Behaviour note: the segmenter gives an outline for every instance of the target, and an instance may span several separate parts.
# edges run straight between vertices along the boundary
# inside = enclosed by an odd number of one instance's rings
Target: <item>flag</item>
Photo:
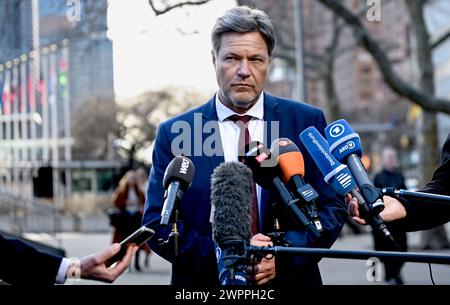
[[[57,86],[57,82],[56,61],[56,55],[54,52],[50,54],[50,74],[50,78],[48,86],[48,100],[49,104],[51,104],[56,103],[57,97],[57,90],[56,92]]]
[[[5,77],[2,94],[3,106],[3,113],[6,115],[10,115],[11,113],[11,109],[10,100],[11,96],[10,79],[10,69],[6,69],[5,72]]]
[[[18,106],[18,73],[17,66],[13,66],[12,70],[11,68],[12,73],[11,82],[10,101],[11,113],[15,113],[18,112],[19,107]]]
[[[38,89],[37,89],[40,95],[40,106],[42,107],[45,105],[47,105],[47,99],[46,101],[47,95],[47,88],[43,75],[42,69],[41,69],[39,82],[38,83]],[[42,66],[42,68],[45,68],[45,66]]]
[[[33,76],[31,75],[29,75],[28,80],[28,92],[29,100],[30,112],[34,112],[36,107],[36,97],[34,89],[34,83]]]
[[[27,66],[25,62],[22,62],[20,68],[20,111],[21,113],[25,113],[27,110],[27,103],[26,97],[27,99],[26,92],[26,68]]]

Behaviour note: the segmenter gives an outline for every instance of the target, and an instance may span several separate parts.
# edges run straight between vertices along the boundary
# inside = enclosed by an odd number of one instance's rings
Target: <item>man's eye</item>
[[[262,63],[263,61],[263,59],[261,58],[254,58],[250,60],[253,62],[258,63]]]

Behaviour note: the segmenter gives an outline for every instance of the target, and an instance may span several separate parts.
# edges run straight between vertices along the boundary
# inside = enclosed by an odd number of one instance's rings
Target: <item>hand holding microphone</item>
[[[326,137],[330,147],[329,148],[333,156],[340,162],[347,165],[359,188],[360,193],[374,214],[378,214],[385,208],[382,200],[382,195],[373,184],[368,175],[360,159],[362,152],[360,139],[358,134],[354,132],[349,123],[345,119],[340,119],[328,125],[325,129]]]
[[[262,285],[268,283],[276,277],[275,259],[271,258],[270,259],[263,257],[259,262],[248,267],[247,268],[247,274],[250,276],[250,280],[257,285]],[[250,245],[253,246],[261,247],[274,246],[271,238],[260,233],[254,235],[250,241]]]
[[[392,197],[388,196],[383,196],[384,204],[385,208],[383,210],[379,215],[385,222],[389,222],[401,219],[406,217],[406,210],[404,206],[396,199]],[[360,214],[358,200],[354,197],[350,197],[348,204],[348,212],[356,222],[362,225],[366,225],[367,223]]]
[[[343,196],[351,195],[357,199],[358,208],[359,208],[364,218],[372,227],[374,231],[386,237],[396,245],[395,241],[381,218],[378,214],[373,213],[363,197],[357,190],[357,187],[348,168],[335,159],[333,155],[329,153],[329,147],[327,142],[315,127],[311,126],[303,131],[299,136],[317,166],[324,176],[324,181],[330,185],[334,190]]]

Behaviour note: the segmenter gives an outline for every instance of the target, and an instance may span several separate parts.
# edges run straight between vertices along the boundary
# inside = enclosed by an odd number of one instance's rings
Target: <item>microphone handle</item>
[[[402,198],[408,200],[408,199],[423,200],[429,200],[433,202],[433,203],[444,204],[450,204],[450,196],[420,192],[409,191],[402,189],[388,188],[385,188],[381,189],[382,194],[390,196]]]
[[[390,240],[390,241],[395,249],[400,250],[400,248],[385,224],[381,217],[377,212],[375,215],[373,210],[371,211],[369,207],[360,193],[354,189],[349,193],[357,199],[359,204],[359,208],[361,212],[361,215],[366,221],[374,230],[374,231]]]
[[[354,189],[350,191],[350,194],[357,199],[359,207],[360,212],[362,217],[364,218],[368,218],[368,217],[371,213],[370,209],[365,200],[359,192],[355,189]]]
[[[274,177],[272,182],[274,187],[278,192],[283,202],[287,208],[291,213],[296,223],[302,227],[309,228],[312,234],[318,239],[321,235],[314,224],[307,218],[301,209],[297,206],[298,199],[295,199],[292,195],[287,189],[279,177]]]
[[[347,159],[347,164],[359,188],[362,195],[367,203],[371,205],[372,209],[379,213],[384,209],[384,204],[380,193],[370,180],[366,171],[358,155],[354,154],[350,154]]]
[[[295,175],[291,177],[290,181],[297,199],[298,199],[304,212],[308,217],[314,224],[319,232],[323,232],[323,229],[318,213],[315,201],[318,197],[318,195],[311,185],[305,183],[301,175]]]
[[[161,220],[160,224],[163,225],[168,225],[175,205],[177,201],[178,201],[182,194],[180,194],[181,190],[179,181],[174,181],[172,182],[171,182],[167,190],[167,197],[166,197],[164,202],[163,207],[161,214]]]

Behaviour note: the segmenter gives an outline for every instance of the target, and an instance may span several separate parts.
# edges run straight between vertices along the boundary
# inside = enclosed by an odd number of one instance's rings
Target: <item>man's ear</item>
[[[212,62],[215,68],[216,62],[216,55],[214,50],[211,50]]]

